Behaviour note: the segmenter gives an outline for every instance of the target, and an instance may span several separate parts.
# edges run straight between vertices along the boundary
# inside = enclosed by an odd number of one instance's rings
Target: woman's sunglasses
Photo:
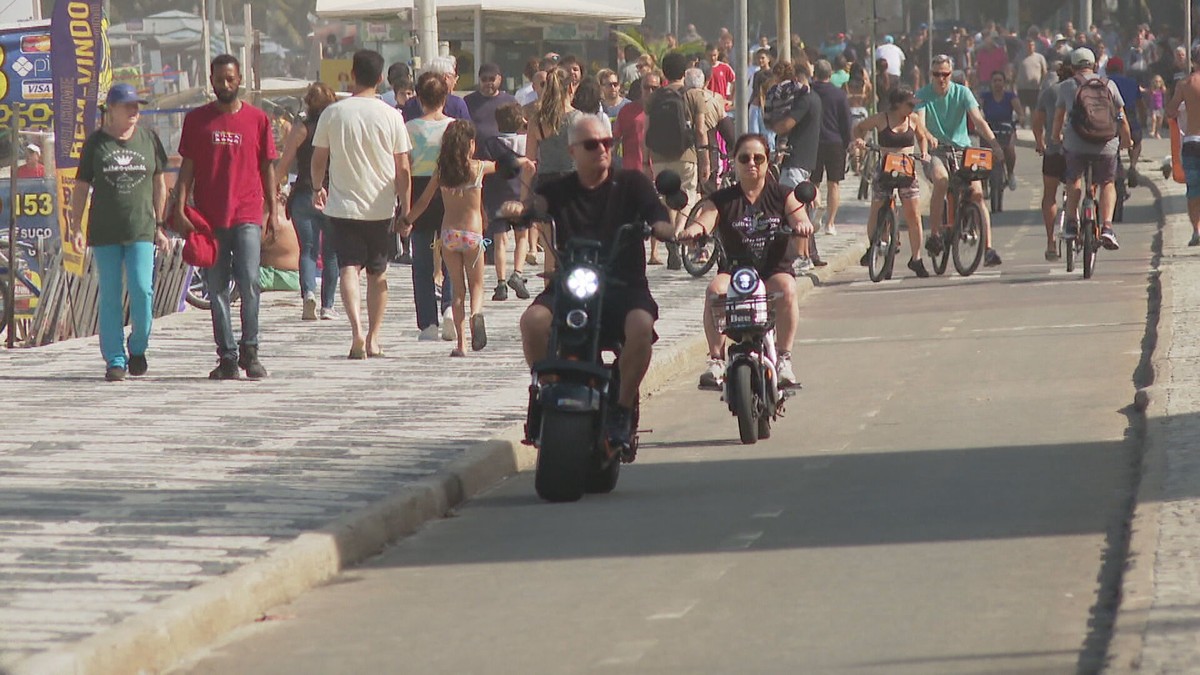
[[[589,139],[580,142],[581,147],[590,152],[594,152],[601,146],[603,146],[605,150],[610,150],[616,141],[611,137],[598,139]]]
[[[753,161],[754,164],[760,166],[766,163],[768,159],[766,155],[757,153],[753,154],[747,153],[743,153],[738,156],[738,162],[744,165],[748,165]]]

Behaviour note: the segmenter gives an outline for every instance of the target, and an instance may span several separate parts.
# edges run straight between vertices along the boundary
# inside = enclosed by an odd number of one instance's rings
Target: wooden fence
[[[23,334],[22,346],[39,346],[62,340],[93,335],[98,332],[98,272],[89,249],[84,259],[85,275],[77,277],[66,272],[61,265],[61,249],[57,247],[55,251],[47,257],[42,292],[34,315]],[[153,314],[155,318],[182,311],[185,303],[185,295],[193,273],[193,268],[184,262],[182,254],[183,244],[182,239],[172,239],[171,249],[156,252],[154,270]],[[125,300],[125,318],[128,323],[128,295]]]

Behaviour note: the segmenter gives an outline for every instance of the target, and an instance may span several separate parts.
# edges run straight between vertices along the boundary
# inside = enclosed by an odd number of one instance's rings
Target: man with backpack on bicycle
[[[916,110],[921,116],[923,124],[933,138],[930,162],[925,165],[925,173],[933,188],[930,211],[931,233],[926,242],[926,250],[935,257],[941,254],[944,246],[943,223],[946,196],[949,190],[950,174],[947,155],[971,146],[967,130],[967,119],[971,120],[977,133],[990,144],[996,162],[1004,157],[1003,149],[980,111],[978,102],[969,87],[950,80],[954,70],[953,58],[944,54],[933,57],[930,73],[930,83],[916,93],[918,104]],[[973,181],[969,186],[972,201],[978,204],[983,215],[985,236],[985,266],[1001,265],[1001,258],[992,246],[990,215],[984,203],[980,181]]]
[[[1081,47],[1071,53],[1074,76],[1060,84],[1052,139],[1061,142],[1066,157],[1067,215],[1063,238],[1072,239],[1079,235],[1078,209],[1082,194],[1081,179],[1087,169],[1091,168],[1091,182],[1099,187],[1100,242],[1108,251],[1120,248],[1111,225],[1116,203],[1115,178],[1118,152],[1131,146],[1130,126],[1124,116],[1124,101],[1116,85],[1095,73],[1095,55],[1089,48]]]
[[[685,89],[684,81],[689,59],[681,53],[673,52],[663,57],[662,68],[667,84],[654,91],[644,105],[646,116],[645,144],[656,174],[668,170],[678,173],[682,180],[682,189],[688,198],[688,205],[698,202],[698,186],[708,181],[710,168],[707,153],[697,153],[696,148],[707,145],[709,129],[705,113],[708,103],[702,88]],[[668,268],[674,270],[683,267],[677,244],[668,244]],[[678,230],[684,228],[687,214],[686,210],[670,214]]]

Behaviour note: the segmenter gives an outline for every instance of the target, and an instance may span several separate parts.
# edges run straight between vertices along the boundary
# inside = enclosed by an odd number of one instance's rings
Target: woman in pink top
[[[630,103],[624,106],[618,114],[613,135],[619,140],[621,147],[622,168],[629,170],[640,170],[653,177],[649,155],[645,152],[644,141],[646,126],[646,117],[642,101],[661,85],[661,80],[659,76],[652,73],[642,77],[631,86],[628,96]]]

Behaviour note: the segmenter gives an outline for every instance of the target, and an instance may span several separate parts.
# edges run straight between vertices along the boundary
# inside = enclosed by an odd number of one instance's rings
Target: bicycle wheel
[[[875,173],[875,166],[877,161],[875,152],[869,151],[862,162],[860,174],[860,180],[858,194],[858,200],[864,201],[869,199],[871,191],[871,182]]]
[[[685,270],[693,277],[702,277],[711,269],[717,261],[717,242],[715,234],[687,244],[680,243],[680,252]],[[697,203],[692,209],[687,222],[692,223],[700,211],[701,204]]]
[[[1119,174],[1116,184],[1116,198],[1114,207],[1113,220],[1116,223],[1123,222],[1124,210],[1124,204],[1130,197],[1127,184],[1127,178],[1123,175]]]
[[[10,309],[8,300],[9,296],[9,289],[6,281],[0,279],[0,337],[6,336],[9,323],[9,315]]]
[[[1073,273],[1075,266],[1076,240],[1072,239],[1064,239],[1063,242],[1064,254],[1066,261],[1066,269],[1068,273]]]
[[[969,276],[976,271],[983,257],[985,247],[984,234],[985,236],[982,208],[973,201],[967,201],[960,205],[951,243],[953,260],[956,271],[962,276]]]
[[[1083,264],[1083,275],[1084,279],[1089,279],[1093,276],[1095,269],[1097,251],[1099,247],[1098,234],[1096,226],[1094,222],[1088,221],[1080,224],[1080,234],[1083,238],[1082,252]]]
[[[870,239],[870,247],[867,254],[868,270],[871,281],[877,283],[887,278],[890,272],[890,259],[894,259],[895,233],[895,217],[890,205],[885,202],[881,207],[878,214],[874,231]]]

